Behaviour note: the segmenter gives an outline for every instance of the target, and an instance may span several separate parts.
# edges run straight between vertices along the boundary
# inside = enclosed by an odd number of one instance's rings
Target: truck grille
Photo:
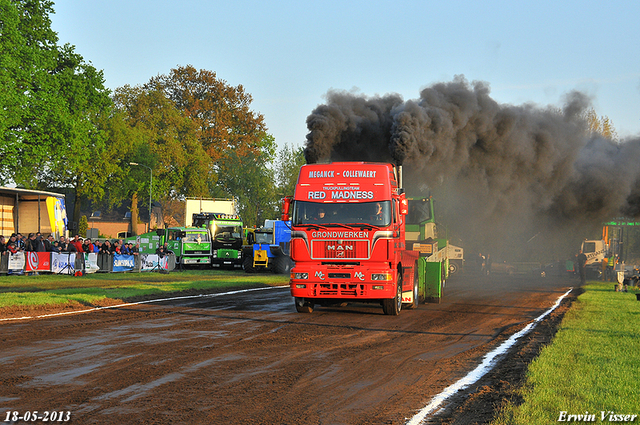
[[[348,297],[352,297],[360,295],[364,295],[364,291],[360,284],[339,283],[329,283],[325,284],[317,284],[316,289],[317,296],[330,296],[339,297],[343,296]]]
[[[314,240],[312,243],[312,259],[356,259],[363,260],[369,258],[369,240],[352,240],[348,241],[342,240]]]

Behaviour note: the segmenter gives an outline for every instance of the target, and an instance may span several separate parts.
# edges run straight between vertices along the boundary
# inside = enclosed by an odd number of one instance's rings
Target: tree
[[[137,226],[139,221],[138,204],[138,196],[137,192],[133,192],[131,199],[131,230],[132,228],[131,234],[134,236],[138,235]]]
[[[278,159],[275,165],[276,184],[278,193],[282,196],[293,196],[298,176],[301,166],[305,164],[304,149],[303,147],[294,148],[293,146],[290,147],[285,144],[278,154]]]
[[[80,196],[95,196],[94,188],[99,186],[93,179],[94,155],[99,157],[104,147],[104,136],[96,125],[97,119],[110,105],[109,91],[105,88],[103,75],[76,53],[72,45],[58,46],[57,34],[52,30],[49,15],[53,12],[52,1],[24,0],[0,0],[0,10],[2,14],[2,29],[0,63],[0,127],[0,153],[5,163],[12,165],[0,170],[0,179],[4,183],[10,181],[27,188],[71,187],[75,190],[76,201],[72,221],[77,223],[79,219]]]
[[[63,105],[60,113],[53,116],[43,132],[36,135],[38,141],[48,140],[49,144],[45,158],[29,157],[23,158],[21,162],[23,172],[31,171],[31,175],[17,174],[16,182],[22,182],[27,186],[31,186],[27,182],[31,176],[36,176],[38,186],[69,187],[74,189],[75,198],[73,216],[74,223],[79,221],[81,198],[88,197],[94,199],[100,199],[105,176],[95,173],[95,169],[104,167],[103,154],[106,148],[105,134],[98,127],[99,117],[110,110],[111,103],[108,90],[104,88],[102,72],[85,63],[82,57],[76,54],[72,46],[67,45],[60,50],[58,66],[55,72],[55,86]]]
[[[591,108],[585,112],[585,119],[587,122],[590,131],[593,133],[599,134],[604,137],[613,141],[618,141],[618,136],[612,121],[606,116],[598,117],[595,109]]]
[[[211,160],[215,163],[231,155],[241,157],[251,154],[259,154],[263,137],[266,132],[263,116],[249,110],[252,98],[244,89],[242,85],[230,86],[226,81],[218,79],[215,72],[204,70],[197,71],[192,65],[171,70],[170,75],[162,75],[154,78],[145,86],[147,90],[158,90],[163,92],[185,116],[190,118],[194,123],[199,141]]]
[[[260,153],[241,156],[231,152],[225,160],[220,161],[219,168],[219,184],[225,191],[227,195],[236,198],[238,202],[240,215],[243,219],[245,225],[251,226],[263,224],[265,219],[272,219],[277,217],[278,206],[273,173],[268,167],[275,156],[275,141],[273,136],[265,134],[262,139]]]
[[[214,72],[203,70],[197,71],[191,66],[172,69],[170,74],[152,78],[147,84],[135,87],[125,86],[116,90],[113,97],[117,115],[109,125],[111,142],[118,145],[118,151],[125,154],[118,162],[127,167],[128,162],[137,162],[153,169],[154,182],[152,190],[154,198],[162,201],[163,207],[187,196],[233,196],[243,200],[243,205],[251,205],[257,200],[260,205],[268,204],[263,192],[267,186],[272,186],[272,178],[267,185],[250,182],[252,175],[245,174],[259,170],[257,177],[264,176],[263,169],[272,160],[275,145],[272,137],[267,135],[262,116],[249,110],[252,99],[241,86],[233,87],[218,79]],[[127,198],[133,192],[143,193],[148,184],[144,182],[145,168],[137,167],[115,178],[117,185],[110,193],[110,203],[115,204]],[[115,139],[123,140],[125,133],[130,141],[128,147]],[[229,172],[221,185],[218,181],[224,172]],[[245,197],[242,191],[252,190],[252,196]],[[262,185],[263,189],[258,190],[255,185]],[[235,174],[243,169],[244,175]]]
[[[37,148],[26,136],[28,131],[39,128],[46,119],[35,121],[32,112],[44,112],[42,106],[47,104],[48,96],[47,90],[49,77],[48,71],[55,68],[57,35],[50,28],[49,14],[53,11],[51,1],[20,1],[0,0],[0,153],[6,166],[0,170],[0,178],[3,184],[13,180],[17,162],[22,154]]]
[[[114,91],[113,101],[118,112],[109,123],[110,144],[119,152],[119,163],[123,171],[113,179],[113,183],[117,183],[112,189],[110,195],[110,204],[117,204],[130,197],[132,193],[152,193],[152,197],[162,203],[188,196],[206,196],[212,173],[211,161],[203,149],[197,138],[193,121],[181,113],[162,91],[140,86],[135,87],[125,86]],[[153,177],[153,187],[148,187],[151,183],[149,170],[144,167],[150,167]],[[144,166],[129,166],[130,161]]]

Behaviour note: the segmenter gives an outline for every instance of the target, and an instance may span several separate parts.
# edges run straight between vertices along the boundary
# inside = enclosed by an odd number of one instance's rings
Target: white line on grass
[[[81,310],[57,313],[47,314],[35,316],[28,316],[12,318],[6,318],[0,319],[0,322],[22,320],[46,318],[51,317],[74,314],[85,313],[100,310],[124,307],[142,304],[166,301],[194,298],[216,297],[228,295],[232,295],[245,292],[264,290],[289,288],[288,284],[287,286],[278,286],[238,290],[222,293],[204,294],[185,296],[149,300],[131,303],[125,303],[116,305],[97,307]]]
[[[467,375],[445,389],[433,398],[430,403],[417,413],[414,417],[410,419],[407,425],[418,425],[423,424],[426,417],[434,411],[447,399],[460,390],[462,390],[473,384],[493,368],[496,358],[504,353],[515,344],[516,341],[530,331],[543,319],[559,306],[561,301],[573,290],[571,288],[557,300],[553,306],[538,317],[524,328],[509,338],[494,350],[486,355],[480,365],[470,372]]]

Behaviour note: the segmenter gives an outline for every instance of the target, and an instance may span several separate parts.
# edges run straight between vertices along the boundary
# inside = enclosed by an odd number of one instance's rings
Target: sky
[[[126,85],[139,85],[160,74],[169,74],[172,68],[189,65],[215,72],[218,78],[233,86],[241,85],[253,97],[252,110],[263,115],[270,134],[274,136],[278,146],[304,146],[307,131],[306,118],[319,104],[323,104],[328,90],[340,90],[370,96],[398,93],[406,100],[417,99],[421,90],[436,83],[452,81],[455,75],[463,75],[469,81],[485,81],[491,88],[491,97],[500,103],[516,105],[561,106],[567,93],[578,89],[589,96],[598,115],[609,117],[621,139],[640,135],[640,1],[557,1],[383,1],[312,1],[224,1],[112,0],[106,1],[56,0],[51,28],[59,34],[59,44],[74,44],[77,53],[104,73],[105,84],[110,90]]]

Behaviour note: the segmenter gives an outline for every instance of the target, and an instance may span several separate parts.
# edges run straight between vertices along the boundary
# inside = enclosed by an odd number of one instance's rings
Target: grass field
[[[105,299],[124,300],[134,297],[173,293],[192,289],[203,290],[263,286],[287,285],[289,275],[277,275],[269,273],[255,274],[248,274],[240,270],[209,270],[192,270],[167,274],[151,273],[123,273],[91,274],[80,277],[61,275],[15,276],[0,276],[0,308],[8,307],[58,305],[76,302],[86,305],[104,304]]]
[[[565,316],[552,344],[544,348],[539,357],[530,365],[525,386],[520,391],[525,403],[519,406],[507,405],[493,423],[494,425],[529,424],[554,424],[560,422],[598,423],[623,422],[640,423],[640,318],[640,303],[636,299],[635,290],[626,293],[613,291],[613,283],[600,283],[590,282]]]

